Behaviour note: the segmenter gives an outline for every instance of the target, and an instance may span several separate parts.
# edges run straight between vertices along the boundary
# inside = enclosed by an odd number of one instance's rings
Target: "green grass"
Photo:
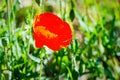
[[[31,1],[31,5],[24,7],[20,7],[26,5],[22,5],[22,0],[1,0],[0,3],[0,80],[55,80],[75,80],[79,79],[92,80],[119,80],[120,78],[119,73],[120,75],[120,18],[120,5],[117,0],[76,0],[47,0],[49,1],[43,0],[39,0]],[[56,52],[52,51],[45,47],[39,49],[35,47],[32,31],[33,21],[35,14],[44,12],[48,11],[52,12],[60,17],[65,21],[68,22],[72,29],[73,33],[73,38],[69,46]]]

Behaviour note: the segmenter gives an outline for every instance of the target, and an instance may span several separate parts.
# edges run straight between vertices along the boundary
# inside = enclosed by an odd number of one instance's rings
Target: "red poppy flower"
[[[63,21],[57,16],[49,12],[46,12],[39,15],[36,15],[35,18],[33,28],[33,33],[35,41],[35,44],[37,48],[41,48],[44,44],[45,45],[51,49],[57,51],[55,50],[60,50],[61,48],[68,47],[66,46],[70,44],[70,41],[72,37],[72,32],[69,25],[67,23]]]

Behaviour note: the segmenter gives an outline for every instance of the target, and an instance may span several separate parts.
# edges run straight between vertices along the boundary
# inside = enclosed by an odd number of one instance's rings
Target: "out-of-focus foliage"
[[[120,71],[120,4],[119,0],[1,0],[0,3],[0,80],[45,80],[82,80],[120,80],[120,75],[119,77]],[[32,28],[34,15],[47,11],[51,12],[57,15],[67,22],[68,22],[72,29],[73,33],[73,38],[70,45],[66,48],[56,52],[50,50],[46,47],[39,49],[34,46],[34,42],[32,32]]]

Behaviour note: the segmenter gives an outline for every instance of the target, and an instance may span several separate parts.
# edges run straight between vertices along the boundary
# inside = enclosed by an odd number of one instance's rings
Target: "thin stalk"
[[[42,67],[43,69],[42,65],[43,67],[42,62],[43,60],[42,55],[44,52],[44,48],[42,48],[40,52],[40,61],[41,59],[40,66],[40,75],[39,76],[40,80],[41,80],[42,74]],[[41,12],[44,12],[44,0],[40,0],[40,6]]]
[[[0,65],[0,76],[2,79],[2,65]]]
[[[8,70],[9,67],[7,62],[9,62],[8,59],[9,58],[8,54],[11,54],[11,60],[13,55],[12,52],[12,43],[11,45],[12,39],[12,34],[11,29],[10,16],[11,8],[10,4],[11,2],[10,1],[12,0],[6,0],[7,8],[7,23],[6,21],[8,28],[8,37],[9,41],[8,45],[9,51],[7,51],[5,52],[6,60],[6,66]]]
[[[40,61],[41,59],[40,66],[40,75],[39,76],[40,80],[41,80],[42,72],[42,60],[43,62],[42,54],[44,53],[43,49],[45,48],[42,48],[40,52]]]
[[[60,8],[60,14],[61,18],[63,18],[62,11],[62,0],[59,0]]]
[[[66,19],[67,12],[66,14],[67,6],[67,0],[65,0],[65,5],[64,9],[63,16],[62,16],[64,21],[66,21],[67,17]]]
[[[42,72],[42,60],[40,63],[40,80],[41,80]],[[40,59],[41,59],[41,58],[40,57]]]
[[[7,19],[8,17],[7,21],[8,29],[9,33],[9,41],[11,41],[11,37],[10,33],[11,34],[10,21],[10,11],[9,13],[10,9],[9,10],[10,5],[9,7],[10,3],[9,5],[10,1],[9,3],[10,0],[6,0],[7,6]]]
[[[41,12],[44,12],[44,0],[40,0],[40,6]]]
[[[63,56],[61,56],[60,62],[60,66],[59,64],[60,68],[59,75],[60,75],[62,67],[62,62]]]
[[[29,33],[29,41],[28,41],[27,55],[29,55],[29,51],[30,51],[30,39],[32,37],[32,21],[31,21],[34,15],[33,14],[34,13],[34,8],[32,3],[32,9],[31,9],[31,14],[30,15],[32,16],[30,17],[30,24],[29,25],[30,25],[30,27],[28,33]],[[33,2],[32,2],[33,3]]]

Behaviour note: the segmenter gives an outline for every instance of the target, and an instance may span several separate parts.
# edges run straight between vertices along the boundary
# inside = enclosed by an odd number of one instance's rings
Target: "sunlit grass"
[[[94,0],[30,0],[32,1],[27,0],[1,0],[0,3],[0,80],[41,80],[45,79],[50,80],[57,79],[64,80],[62,79],[69,80],[75,80],[79,79],[92,80],[119,80],[120,78],[119,73],[120,75],[120,62],[119,64],[120,58],[120,3],[116,0],[100,0],[102,1]],[[32,31],[33,33],[33,20],[35,15],[47,11],[52,12],[60,17],[60,18],[69,23],[73,33],[73,37],[70,45],[66,48],[62,49],[58,51],[52,51],[44,46],[43,48],[36,48],[35,46]],[[28,2],[29,1],[29,5]]]

